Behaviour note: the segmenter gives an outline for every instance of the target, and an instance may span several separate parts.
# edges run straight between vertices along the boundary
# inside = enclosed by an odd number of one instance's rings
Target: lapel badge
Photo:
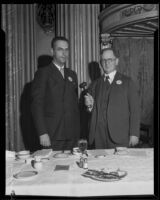
[[[123,83],[122,82],[121,80],[117,80],[116,83],[117,84],[119,85]]]
[[[71,83],[73,80],[69,75],[68,79]]]

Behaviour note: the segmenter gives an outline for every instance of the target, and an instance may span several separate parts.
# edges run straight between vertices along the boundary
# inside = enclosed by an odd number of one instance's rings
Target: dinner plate
[[[73,152],[77,152],[80,153],[79,147],[75,147],[74,149],[73,147]]]
[[[102,158],[106,157],[106,155],[95,155],[95,158]]]
[[[126,150],[122,151],[118,151],[113,154],[118,155],[123,155],[121,156],[125,155],[128,155],[128,151],[124,151]]]
[[[23,171],[18,173],[17,173],[12,176],[15,178],[21,180],[27,180],[34,177],[34,176],[38,174],[38,172],[36,171]]]
[[[52,156],[55,158],[65,158],[69,157],[70,153],[57,153]]]
[[[49,158],[53,151],[52,149],[40,149],[42,150],[38,150],[33,153],[32,156],[33,157],[47,158]]]

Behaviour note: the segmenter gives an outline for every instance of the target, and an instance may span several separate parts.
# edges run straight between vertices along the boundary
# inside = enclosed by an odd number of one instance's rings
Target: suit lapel
[[[50,72],[52,78],[55,80],[60,81],[64,80],[61,74],[61,73],[53,63],[51,63],[50,66],[50,70],[51,74]]]
[[[112,97],[110,96],[114,97],[116,93],[118,93],[121,86],[122,83],[123,85],[122,76],[118,71],[115,75],[114,79],[111,85],[110,95],[108,96]],[[121,84],[118,84],[119,81]]]
[[[119,80],[121,80],[121,74],[118,72],[116,72],[113,82],[113,85],[116,85],[116,81]]]

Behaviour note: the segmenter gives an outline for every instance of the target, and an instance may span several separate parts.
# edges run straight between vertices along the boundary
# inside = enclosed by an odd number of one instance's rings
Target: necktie
[[[64,67],[63,69],[61,66],[60,71],[64,79]]]
[[[106,81],[107,79],[108,83],[110,83],[109,80],[109,75],[105,74],[104,75],[104,81]]]

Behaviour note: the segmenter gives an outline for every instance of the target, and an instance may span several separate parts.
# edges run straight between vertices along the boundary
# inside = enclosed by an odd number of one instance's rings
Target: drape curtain
[[[153,111],[154,105],[153,107],[154,97],[154,67],[158,67],[154,65],[154,39],[145,37],[137,38],[126,37],[126,38],[120,37],[122,38],[118,37],[113,40],[113,45],[115,48],[119,57],[119,71],[131,77],[136,83],[139,90],[140,99],[141,103],[141,121],[142,123],[152,125],[153,121]]]
[[[5,48],[6,54],[6,61],[5,65],[6,77],[6,134],[6,149],[18,151],[24,149],[23,137],[22,136],[20,124],[20,103],[21,97],[25,84],[31,81],[33,78],[36,67],[37,69],[36,56],[36,49],[35,26],[35,6],[32,4],[2,4],[2,29],[4,30],[6,39],[5,43],[6,49]]]
[[[100,47],[99,34],[99,25],[98,16],[100,11],[100,7],[99,4],[57,4],[56,7],[57,11],[56,22],[56,35],[59,35],[64,36],[68,38],[70,43],[70,58],[67,66],[76,71],[76,72],[78,76],[78,80],[79,84],[85,81],[89,84],[91,80],[90,76],[89,75],[89,69],[88,69],[90,64],[93,63],[93,69],[95,67],[94,63],[98,62],[99,60],[99,51]]]

